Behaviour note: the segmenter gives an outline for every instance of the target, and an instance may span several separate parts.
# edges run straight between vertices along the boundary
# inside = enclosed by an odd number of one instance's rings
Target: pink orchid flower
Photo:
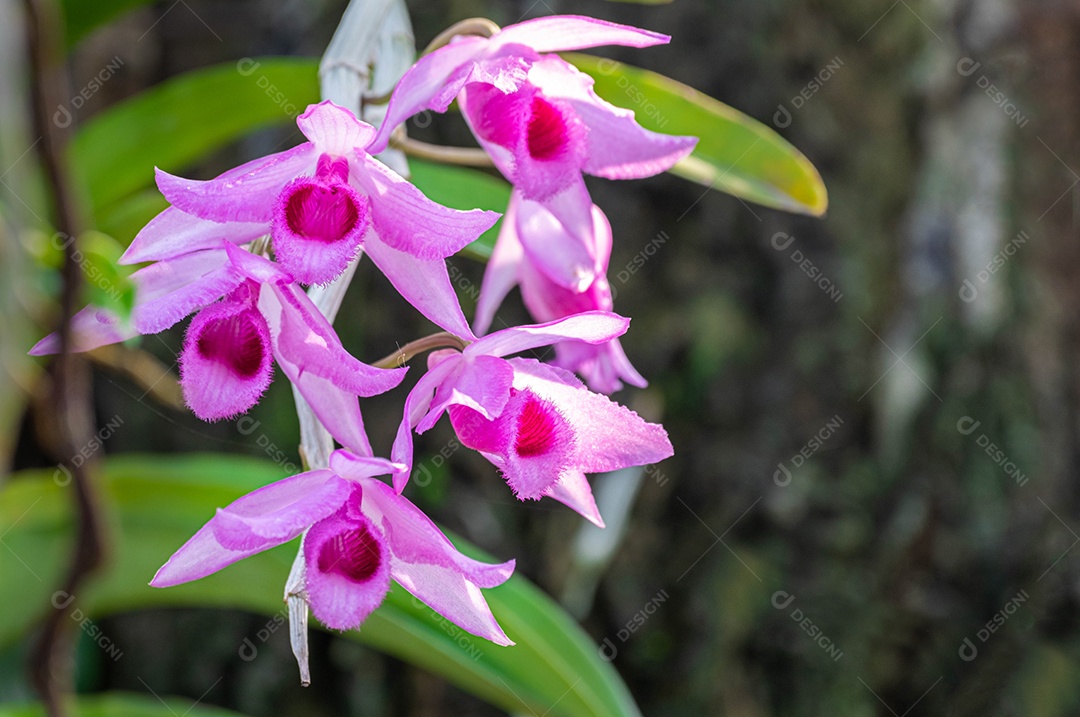
[[[534,319],[540,322],[551,322],[571,315],[589,311],[613,311],[613,297],[606,275],[611,248],[612,232],[607,218],[599,207],[592,206],[594,252],[601,260],[598,275],[584,291],[577,292],[551,281],[546,273],[534,265],[523,249],[522,232],[545,231],[547,236],[564,230],[553,220],[537,223],[529,222],[522,225],[517,222],[519,200],[512,196],[496,244],[487,266],[477,306],[473,329],[479,335],[486,333],[499,305],[513,286],[520,284],[523,301]],[[647,387],[647,382],[632,365],[623,350],[618,338],[599,344],[574,340],[555,343],[556,357],[552,364],[582,375],[592,390],[609,394],[621,389],[623,380],[637,387]],[[534,243],[543,240],[532,236]]]
[[[316,617],[332,630],[356,629],[385,598],[392,579],[424,603],[465,630],[501,645],[512,645],[491,612],[480,590],[503,584],[513,572],[514,561],[493,565],[478,562],[460,553],[424,513],[376,477],[400,470],[402,466],[380,459],[338,450],[331,454],[329,468],[297,474],[258,489],[217,510],[216,514],[164,564],[150,583],[152,587],[169,587],[203,578],[245,558],[295,539],[306,532],[302,545],[306,599]]]
[[[296,122],[309,141],[283,152],[256,159],[208,181],[187,180],[157,170],[158,188],[174,207],[149,224],[124,255],[124,264],[168,258],[217,240],[227,232],[234,243],[245,243],[268,232],[277,262],[301,284],[325,284],[338,277],[362,249],[408,302],[440,327],[466,337],[471,335],[448,276],[444,259],[456,253],[499,220],[497,212],[453,210],[428,200],[417,188],[370,155],[366,148],[375,136],[375,129],[327,100],[301,114]],[[192,224],[175,210],[220,224]]]
[[[72,323],[76,350],[84,351],[144,334],[162,332],[193,312],[197,312],[188,328],[180,356],[181,383],[188,406],[203,420],[216,420],[240,414],[256,404],[272,379],[272,356],[341,444],[369,455],[371,450],[359,412],[357,397],[377,395],[397,386],[405,376],[402,369],[377,369],[362,363],[346,352],[332,327],[292,278],[275,264],[221,239],[216,248],[204,248],[154,263],[134,273],[131,278],[136,287],[136,302],[130,322],[125,323],[105,309],[89,306],[76,314]],[[32,356],[54,353],[60,348],[57,334],[50,334],[31,349]]]
[[[381,152],[394,128],[422,109],[444,112],[456,97],[472,131],[502,173],[512,182],[518,207],[517,226],[543,223],[562,227],[550,240],[544,231],[521,232],[523,246],[534,264],[556,284],[582,292],[597,278],[603,258],[595,255],[590,235],[594,227],[591,199],[581,173],[613,179],[641,178],[663,172],[692,151],[697,138],[664,135],[645,130],[635,121],[633,112],[615,107],[595,95],[592,78],[552,53],[611,44],[645,47],[669,42],[669,36],[580,16],[552,16],[509,26],[489,38],[462,37],[420,59],[402,78],[392,96],[385,119],[369,149]],[[537,243],[531,236],[546,237]]]
[[[392,451],[392,459],[408,468],[394,473],[394,485],[399,493],[404,488],[411,468],[412,430],[422,433],[432,427],[446,410],[460,439],[498,467],[519,500],[536,499],[547,496],[563,502],[594,523],[603,526],[585,474],[657,462],[674,453],[663,427],[643,421],[636,413],[587,388],[568,371],[529,359],[503,359],[507,355],[568,340],[600,345],[624,333],[630,320],[608,312],[587,312],[545,324],[517,327],[495,332],[472,343],[460,352],[450,349],[429,354],[429,369],[410,392]]]

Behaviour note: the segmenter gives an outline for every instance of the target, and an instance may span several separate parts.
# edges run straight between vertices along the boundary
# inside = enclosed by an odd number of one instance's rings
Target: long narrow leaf
[[[594,78],[596,94],[614,105],[633,110],[639,123],[648,129],[669,134],[698,136],[699,142],[692,155],[676,165],[671,172],[685,178],[765,206],[818,216],[824,214],[828,206],[827,192],[819,173],[802,153],[770,128],[721,102],[679,82],[650,71],[590,55],[567,53],[566,59]]]
[[[482,698],[506,709],[540,714],[595,717],[639,714],[628,692],[611,665],[600,658],[597,647],[562,609],[521,577],[515,576],[507,584],[484,592],[500,622],[517,646],[501,648],[458,629],[398,587],[392,590],[385,603],[350,637],[438,674]],[[168,589],[151,589],[146,583],[168,556],[213,515],[214,509],[259,486],[285,476],[276,464],[260,460],[214,455],[179,456],[122,456],[109,459],[104,475],[117,549],[112,566],[94,585],[76,597],[76,607],[95,618],[138,609],[167,606],[213,606],[238,608],[268,615],[280,614],[282,588],[297,546],[293,543],[250,558],[200,581]],[[72,536],[69,488],[48,472],[18,475],[0,495],[0,529],[6,549],[0,556],[0,641],[2,645],[25,633],[48,605],[54,586],[59,583]]]
[[[193,71],[168,80],[98,114],[79,129],[71,147],[71,164],[86,190],[94,216],[100,220],[114,203],[154,183],[154,166],[173,172],[182,171],[218,150],[257,129],[274,125],[294,125],[295,119],[310,103],[318,101],[317,62],[309,59],[265,58],[248,59]],[[284,150],[304,140],[297,129],[296,140],[277,149]]]

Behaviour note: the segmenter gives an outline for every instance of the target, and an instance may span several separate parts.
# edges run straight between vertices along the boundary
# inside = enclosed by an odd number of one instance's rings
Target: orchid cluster
[[[73,318],[74,345],[79,351],[167,329],[193,313],[179,358],[181,387],[190,410],[208,422],[231,417],[254,407],[270,383],[275,362],[340,446],[325,464],[267,485],[220,509],[157,573],[150,585],[162,588],[202,578],[248,556],[302,536],[299,593],[317,618],[331,629],[356,629],[387,595],[391,580],[464,629],[501,645],[513,644],[497,623],[480,591],[507,581],[515,562],[489,565],[462,555],[428,517],[404,496],[412,466],[413,434],[426,432],[446,413],[460,441],[495,464],[517,499],[554,498],[603,527],[585,474],[656,462],[673,454],[665,430],[604,396],[628,384],[646,385],[618,344],[630,321],[615,314],[606,272],[612,245],[612,228],[585,188],[582,173],[613,179],[644,177],[664,171],[692,150],[696,139],[655,134],[638,125],[632,112],[616,108],[594,94],[591,80],[552,52],[613,44],[642,47],[668,42],[664,35],[582,17],[559,16],[519,23],[485,37],[459,36],[421,58],[399,81],[378,130],[330,101],[311,106],[297,120],[307,142],[289,150],[252,161],[205,182],[157,173],[157,185],[171,205],[144,227],[120,261],[147,265],[132,274],[137,300],[129,318],[90,305]],[[455,98],[478,141],[514,188],[492,259],[488,263],[474,323],[466,322],[444,262],[500,219],[496,212],[454,210],[435,203],[373,156],[386,149],[393,130],[421,110],[445,111]],[[426,371],[405,398],[402,420],[388,458],[377,457],[366,434],[358,400],[397,388],[408,369],[364,364],[349,353],[304,287],[329,284],[351,270],[364,254],[416,310],[446,332],[427,358]],[[502,300],[516,284],[537,323],[486,333]],[[553,363],[512,355],[554,345]],[[34,355],[56,352],[59,340],[52,334],[33,348]]]

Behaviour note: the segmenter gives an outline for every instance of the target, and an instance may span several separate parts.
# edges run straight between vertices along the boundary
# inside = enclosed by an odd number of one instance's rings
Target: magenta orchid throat
[[[615,313],[606,274],[612,248],[612,228],[585,188],[583,173],[616,180],[645,177],[664,171],[692,150],[697,139],[656,134],[638,126],[633,113],[608,104],[594,94],[591,80],[552,52],[614,44],[641,48],[669,41],[665,35],[582,17],[557,15],[490,31],[490,37],[460,36],[421,58],[401,79],[389,100],[385,122],[377,129],[330,101],[311,106],[296,120],[307,141],[289,150],[256,159],[208,181],[193,181],[157,171],[157,185],[171,206],[143,227],[121,259],[122,264],[149,263],[132,274],[137,296],[129,317],[90,305],[73,318],[74,346],[81,351],[165,330],[191,315],[179,356],[180,382],[186,402],[199,418],[213,422],[252,409],[271,383],[275,363],[341,448],[304,472],[257,489],[219,510],[155,575],[150,585],[164,587],[200,579],[252,555],[300,537],[300,552],[289,584],[322,623],[335,630],[356,629],[384,599],[392,581],[467,631],[501,645],[514,644],[495,620],[482,592],[508,580],[515,561],[490,566],[464,556],[404,494],[413,463],[413,434],[428,431],[445,413],[462,444],[491,461],[519,500],[555,499],[603,527],[586,474],[654,463],[674,453],[665,430],[605,396],[628,384],[646,386],[618,342],[631,322]],[[473,326],[466,321],[444,262],[497,222],[496,212],[455,210],[439,205],[376,158],[405,120],[422,110],[444,111],[456,99],[480,146],[514,187],[493,255],[488,264]],[[336,281],[365,255],[420,314],[446,332],[408,344],[409,350],[369,366],[351,355],[304,287]],[[401,422],[387,459],[377,457],[365,430],[359,399],[391,391],[405,379],[405,361],[426,350],[426,371],[404,398]],[[516,284],[535,323],[487,333],[500,304]],[[32,348],[35,355],[57,352],[59,341],[51,334]],[[552,363],[513,355],[554,346]]]

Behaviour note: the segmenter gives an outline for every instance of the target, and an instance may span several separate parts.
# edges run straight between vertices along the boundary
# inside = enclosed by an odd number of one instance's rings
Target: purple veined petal
[[[492,356],[477,355],[464,357],[459,363],[454,375],[440,384],[436,392],[434,403],[428,413],[416,426],[417,433],[423,433],[432,427],[447,408],[452,405],[464,406],[474,410],[488,419],[494,419],[502,412],[510,395],[514,375],[513,368],[503,359]]]
[[[180,382],[185,401],[195,414],[205,421],[221,420],[245,412],[257,403],[272,380],[272,360],[270,334],[266,320],[252,303],[227,300],[210,305],[199,312],[188,327],[180,357]]]
[[[467,340],[475,338],[463,314],[449,277],[445,261],[441,259],[425,260],[418,259],[410,254],[395,249],[383,243],[376,232],[371,231],[365,242],[365,252],[400,294],[423,315],[441,328]]]
[[[328,100],[315,104],[309,105],[306,111],[297,118],[297,125],[310,142],[314,144],[318,154],[326,153],[338,157],[345,157],[355,149],[367,147],[375,136],[376,131],[373,126],[356,118],[350,111]]]
[[[399,493],[403,490],[408,481],[413,461],[413,444],[412,435],[413,429],[429,411],[436,390],[440,384],[460,368],[461,358],[450,358],[445,359],[422,376],[408,395],[405,402],[402,421],[398,428],[391,452],[391,460],[406,467],[393,473],[393,488]]]
[[[605,45],[617,45],[641,48],[669,43],[670,36],[659,33],[588,17],[571,15],[556,15],[529,20],[506,27],[491,39],[493,47],[514,43],[528,46],[540,53],[585,49]]]
[[[516,220],[516,205],[519,200],[516,193],[512,193],[494,249],[486,267],[478,300],[472,329],[479,336],[485,334],[490,327],[498,308],[509,292],[519,281],[523,252],[517,235]]]
[[[132,323],[140,334],[158,333],[172,326],[191,313],[215,301],[238,287],[246,279],[228,260],[226,249],[207,249],[154,263],[137,271],[130,277],[136,287],[136,300],[132,315]]]
[[[378,395],[396,387],[404,378],[407,368],[383,369],[372,367],[357,360],[344,349],[334,330],[303,290],[295,284],[270,284],[270,289],[275,293],[282,310],[280,332],[275,334],[277,352],[288,362],[295,365],[301,376],[312,373],[333,383],[346,392],[363,397]]]
[[[336,511],[344,502],[351,490],[349,484],[329,471],[322,470],[298,474],[263,487],[238,499],[220,511],[175,553],[156,574],[150,584],[154,587],[168,587],[202,578],[242,559],[293,539],[311,524]],[[247,547],[233,549],[224,547],[217,537],[222,513],[227,513],[234,528],[239,527],[238,521],[249,526],[239,534],[244,537],[236,543]],[[220,531],[228,539],[235,536],[226,528]]]
[[[176,208],[199,217],[216,221],[269,222],[279,193],[286,184],[296,177],[314,170],[317,154],[312,143],[305,143],[291,149],[254,160],[207,181],[190,180],[174,176],[158,169],[156,173],[158,188],[169,202]]]
[[[343,272],[360,251],[364,237],[371,226],[371,202],[349,185],[349,160],[343,157],[334,158],[327,154],[319,155],[315,176],[297,176],[282,189],[275,202],[271,230],[275,258],[299,281],[306,284],[328,284]]]
[[[363,510],[383,531],[389,544],[392,577],[414,596],[445,617],[466,630],[500,645],[513,645],[494,618],[480,590],[500,585],[510,577],[514,568],[514,561],[498,564],[482,563],[462,555],[426,515],[387,485],[372,479],[363,479]]]
[[[329,466],[332,471],[341,477],[357,481],[363,478],[371,478],[383,475],[391,475],[396,471],[407,470],[407,466],[377,457],[358,455],[344,449],[340,449],[333,452],[330,456]]]
[[[363,515],[350,516],[344,508],[335,514],[315,524],[307,533],[303,547],[306,565],[305,586],[310,606],[317,619],[332,629],[345,630],[357,628],[384,599],[390,587],[390,558],[382,531]],[[354,491],[360,489],[354,484]]]
[[[173,258],[199,250],[219,248],[224,241],[234,244],[246,244],[268,233],[268,226],[262,222],[239,222],[219,223],[203,219],[171,207],[161,212],[140,231],[118,262],[125,265]]]
[[[73,342],[72,351],[77,352],[89,351],[104,345],[121,342],[139,335],[133,327],[125,326],[115,314],[105,309],[91,305],[75,313],[72,319],[72,334]],[[38,356],[59,353],[60,348],[59,333],[53,332],[42,339],[29,351],[29,355]]]
[[[558,481],[546,492],[546,496],[550,497],[563,503],[577,512],[599,528],[605,528],[605,524],[596,505],[589,483],[584,473],[578,470],[571,470],[563,473]]]
[[[488,46],[487,38],[471,36],[457,38],[449,44],[419,59],[398,82],[387,108],[387,113],[374,139],[367,148],[368,153],[376,154],[386,150],[391,132],[410,117],[424,109],[429,109],[441,112],[446,110],[469,77],[472,60]]]
[[[338,387],[332,381],[302,367],[284,355],[277,347],[286,311],[278,294],[271,285],[263,284],[259,296],[259,309],[267,321],[275,349],[274,355],[279,366],[310,406],[318,419],[341,445],[358,454],[373,455],[365,430],[357,396]]]
[[[488,335],[475,341],[466,348],[464,353],[469,356],[486,354],[500,357],[566,340],[577,340],[599,345],[626,332],[630,320],[610,312],[590,311],[542,324],[521,326],[505,329]]]
[[[477,209],[464,211],[449,208],[430,200],[411,183],[374,158],[359,151],[357,155],[359,165],[351,176],[369,197],[372,205],[373,224],[381,241],[391,248],[408,253],[421,260],[443,259],[456,253],[496,223],[500,216],[498,212]]]
[[[521,359],[510,359],[515,371],[515,389],[528,390],[558,406],[571,422],[578,437],[574,461],[575,467],[586,473],[605,472],[628,467],[656,463],[674,454],[666,432],[661,425],[646,422],[633,411],[585,388],[564,370],[534,361]]]

